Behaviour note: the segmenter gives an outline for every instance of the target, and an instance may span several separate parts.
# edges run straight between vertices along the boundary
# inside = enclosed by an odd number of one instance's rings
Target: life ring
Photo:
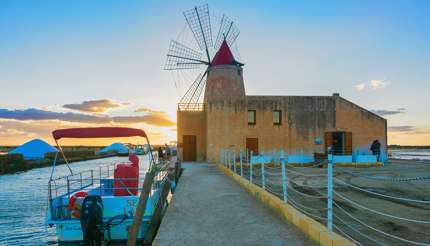
[[[69,202],[67,207],[70,211],[71,209],[71,213],[74,218],[80,218],[80,214],[81,204],[79,204],[75,201],[77,201],[77,198],[81,198],[87,196],[88,194],[87,192],[83,191],[79,191],[75,193],[70,197]]]

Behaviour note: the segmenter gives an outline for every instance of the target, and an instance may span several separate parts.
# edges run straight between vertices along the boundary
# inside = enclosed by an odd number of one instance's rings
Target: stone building
[[[329,146],[338,155],[352,155],[356,153],[369,153],[370,146],[375,139],[380,140],[382,152],[386,150],[387,136],[387,120],[343,98],[337,93],[330,96],[268,96],[246,95],[244,85],[242,64],[236,62],[227,44],[223,43],[209,67],[203,103],[184,106],[179,104],[177,112],[177,136],[179,155],[186,161],[200,160],[219,161],[221,149],[251,150],[255,153],[276,149],[295,150],[324,154]]]

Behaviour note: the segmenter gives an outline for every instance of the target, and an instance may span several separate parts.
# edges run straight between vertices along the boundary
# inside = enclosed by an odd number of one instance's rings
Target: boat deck
[[[154,245],[315,245],[309,238],[293,225],[284,221],[275,214],[219,170],[215,165],[201,162],[191,163],[183,162],[182,166],[184,170],[174,195],[172,204],[169,206],[161,224]]]

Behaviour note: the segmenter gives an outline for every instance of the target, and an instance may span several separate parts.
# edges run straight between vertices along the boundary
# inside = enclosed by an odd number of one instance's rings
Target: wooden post
[[[145,175],[143,186],[143,190],[141,192],[136,210],[132,226],[130,227],[128,231],[128,235],[127,246],[134,246],[136,245],[136,241],[138,234],[146,208],[147,201],[150,193],[153,181],[155,174],[155,169],[151,168]]]
[[[158,226],[160,225],[163,214],[163,209],[165,205],[167,198],[168,195],[171,188],[171,183],[174,179],[175,178],[173,174],[177,171],[175,170],[170,170],[168,174],[168,181],[165,182],[161,191],[160,190],[160,195],[155,209],[153,212],[147,231],[145,233],[144,242],[148,244],[152,243],[152,242],[155,237]]]

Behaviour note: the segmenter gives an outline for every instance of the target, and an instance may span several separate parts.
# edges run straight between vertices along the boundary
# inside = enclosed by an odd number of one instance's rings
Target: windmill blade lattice
[[[226,40],[227,44],[231,47],[237,38],[240,32],[238,28],[234,25],[234,22],[227,17],[228,16],[223,15],[215,43],[214,50],[218,50],[222,43],[224,39]]]
[[[229,18],[223,15],[220,24],[216,40],[212,37],[211,20],[207,3],[206,5],[198,6],[184,12],[183,13],[187,23],[189,30],[194,38],[200,51],[190,48],[195,46],[188,46],[176,41],[171,41],[164,69],[172,71],[180,78],[183,73],[188,73],[197,72],[191,69],[202,69],[202,71],[194,80],[188,88],[186,92],[181,98],[178,104],[179,109],[184,110],[197,110],[201,104],[200,101],[206,85],[207,76],[212,64],[211,54],[219,50],[222,43],[225,39],[230,48],[234,44],[239,34],[239,30]],[[190,69],[189,71],[185,71],[185,69]]]
[[[186,46],[176,41],[172,40],[170,43],[169,50],[167,56],[167,58],[164,69],[167,70],[191,69],[194,69],[200,67],[198,66],[207,62],[201,60],[202,54],[201,52],[197,51]]]
[[[199,74],[195,80],[188,89],[187,91],[181,99],[179,103],[182,104],[193,104],[198,103],[206,83],[206,76],[207,72],[206,70],[204,74]]]
[[[194,8],[184,12],[183,13],[190,29],[191,29],[197,43],[201,50],[205,50],[207,54],[208,62],[210,62],[210,58],[208,48],[213,46],[212,34],[210,18],[208,4],[204,5],[195,7]]]

